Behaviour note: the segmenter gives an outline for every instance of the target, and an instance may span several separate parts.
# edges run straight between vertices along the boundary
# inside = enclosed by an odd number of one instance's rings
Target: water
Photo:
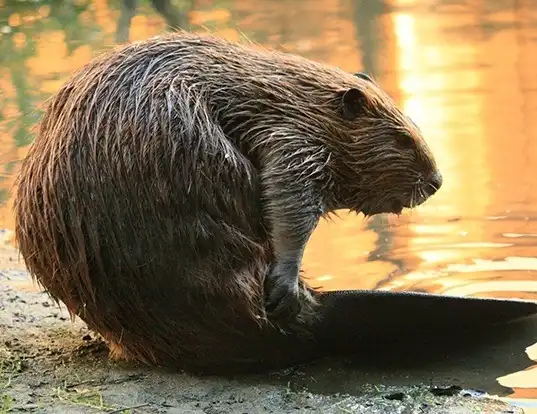
[[[441,191],[420,208],[397,217],[379,217],[369,220],[342,212],[340,219],[320,223],[307,248],[304,267],[312,282],[328,288],[365,288],[423,291],[459,295],[537,299],[537,116],[537,3],[532,0],[429,1],[325,0],[286,1],[260,0],[194,1],[176,0],[192,30],[204,31],[203,27],[234,41],[245,37],[267,46],[283,49],[339,66],[348,71],[364,70],[371,73],[421,127],[436,156],[445,179]],[[18,165],[33,137],[32,125],[40,118],[40,104],[62,84],[72,71],[84,65],[94,54],[115,44],[116,25],[121,13],[119,0],[27,1],[0,0],[0,202],[0,227],[13,230],[10,192]],[[131,23],[130,40],[138,40],[161,33],[167,25],[149,4],[141,4]],[[501,378],[499,382],[515,389],[513,397],[537,399],[537,370],[531,369]],[[528,355],[537,362],[537,348],[529,348]]]

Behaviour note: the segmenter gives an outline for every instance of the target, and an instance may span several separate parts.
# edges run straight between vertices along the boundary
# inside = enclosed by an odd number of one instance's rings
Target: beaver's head
[[[392,213],[399,214],[403,209],[418,206],[439,190],[442,184],[442,176],[438,169],[434,158],[419,129],[412,120],[398,109],[392,99],[375,84],[367,75],[359,73],[354,76],[354,85],[337,92],[339,116],[341,116],[344,133],[338,143],[338,159],[335,170],[337,178],[336,193],[338,208],[347,208],[368,215],[383,213]]]

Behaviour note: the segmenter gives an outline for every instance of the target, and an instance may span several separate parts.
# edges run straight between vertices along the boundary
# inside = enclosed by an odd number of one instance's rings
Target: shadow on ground
[[[112,413],[297,413],[465,413],[469,412],[512,413],[523,411],[498,401],[489,399],[486,393],[504,395],[510,391],[498,385],[496,378],[527,367],[531,362],[523,351],[536,340],[537,317],[530,317],[470,336],[456,337],[451,341],[425,346],[424,337],[415,337],[412,346],[383,347],[379,344],[364,350],[363,357],[326,359],[267,375],[229,378],[198,378],[130,364],[119,364],[108,361],[105,347],[80,321],[70,322],[65,309],[58,309],[45,294],[29,290],[24,269],[4,270],[0,275],[0,412],[79,413],[107,412]]]

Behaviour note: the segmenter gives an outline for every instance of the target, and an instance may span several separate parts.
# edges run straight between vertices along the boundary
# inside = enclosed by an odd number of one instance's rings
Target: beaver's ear
[[[353,120],[359,115],[363,112],[367,99],[362,91],[356,88],[350,88],[341,92],[340,93],[342,116],[347,120]]]
[[[363,72],[357,72],[359,73],[355,73],[354,76],[370,82],[373,83],[373,81],[371,77],[365,73]]]

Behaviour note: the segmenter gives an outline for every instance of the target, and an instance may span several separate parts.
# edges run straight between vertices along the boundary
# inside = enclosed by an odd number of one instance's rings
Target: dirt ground
[[[343,371],[334,370],[328,387],[315,380],[332,369],[329,362],[317,368],[297,368],[264,376],[232,379],[192,377],[184,374],[166,372],[141,366],[119,364],[108,361],[106,348],[96,336],[87,330],[81,321],[71,322],[65,309],[59,308],[40,290],[31,284],[15,250],[3,247],[0,251],[0,413],[181,413],[231,414],[280,413],[462,413],[515,413],[524,412],[519,409],[485,397],[480,393],[454,387],[445,389],[431,388],[430,383],[392,386],[361,381],[355,385],[346,380]],[[338,378],[347,385],[338,392]],[[303,384],[316,384],[313,388]]]

